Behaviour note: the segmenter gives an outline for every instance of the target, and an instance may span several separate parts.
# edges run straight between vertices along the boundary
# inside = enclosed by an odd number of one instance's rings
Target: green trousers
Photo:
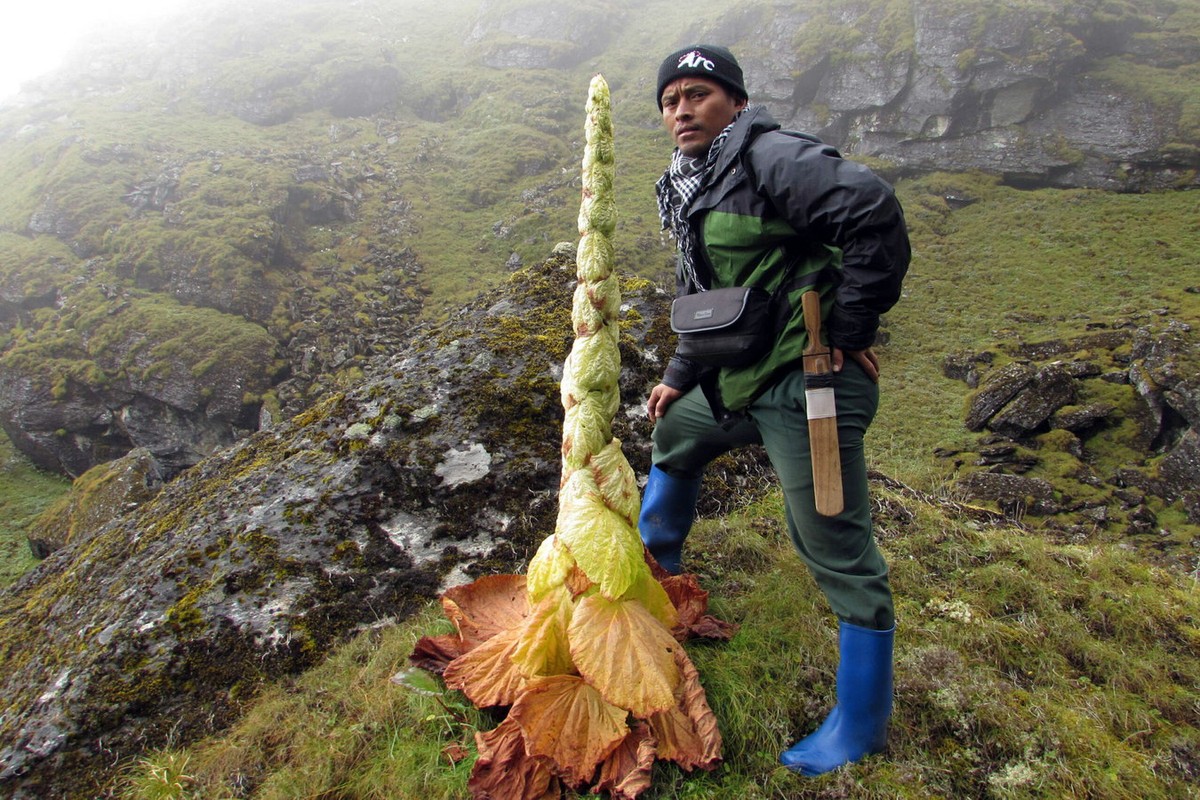
[[[815,511],[803,374],[797,368],[752,403],[744,419],[727,428],[717,425],[701,388],[697,386],[670,405],[653,429],[653,464],[674,478],[697,479],[712,460],[735,447],[762,443],[779,478],[785,501],[788,531],[794,545],[840,620],[879,631],[893,628],[894,612],[886,562],[873,537],[863,439],[878,406],[878,387],[856,363],[847,359],[844,369],[836,375],[834,385],[845,504],[844,512],[834,517],[824,517]]]

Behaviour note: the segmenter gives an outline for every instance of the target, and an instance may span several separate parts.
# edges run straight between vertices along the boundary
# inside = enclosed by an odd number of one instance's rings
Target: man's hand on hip
[[[864,350],[850,350],[844,351],[835,347],[832,351],[831,363],[834,373],[840,372],[847,356],[854,361],[860,364],[866,373],[874,382],[878,382],[879,374],[879,364],[877,356],[871,347]]]

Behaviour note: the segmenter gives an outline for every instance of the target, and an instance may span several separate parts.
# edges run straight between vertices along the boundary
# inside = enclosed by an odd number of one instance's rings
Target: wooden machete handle
[[[803,352],[803,365],[805,380],[806,410],[808,421],[814,485],[815,509],[824,516],[834,516],[843,510],[844,504],[833,380],[831,349],[821,343],[820,294],[815,291],[807,291],[801,297],[803,316],[808,337],[808,342]]]

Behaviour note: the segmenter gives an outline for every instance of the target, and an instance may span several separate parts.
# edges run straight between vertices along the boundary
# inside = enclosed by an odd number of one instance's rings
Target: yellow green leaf
[[[591,392],[582,396],[578,402],[564,400],[565,412],[563,442],[563,453],[564,471],[580,469],[591,456],[604,448],[612,439],[611,423],[613,416],[607,409],[611,397],[619,399],[617,391],[607,392]]]
[[[559,544],[556,535],[551,535],[543,540],[537,552],[530,562],[527,572],[526,579],[529,601],[537,604],[552,590],[565,583],[575,563],[569,551]]]
[[[614,249],[610,239],[606,236],[596,233],[586,233],[581,238],[577,248],[577,255],[578,277],[583,281],[596,281],[603,280],[610,275],[615,257]]]
[[[593,335],[575,338],[572,352],[568,355],[564,368],[564,382],[568,373],[572,375],[573,394],[578,398],[583,393],[602,390],[616,386],[620,368],[620,357],[615,338],[607,332],[607,326]]]
[[[605,321],[602,309],[595,306],[588,300],[588,283],[580,282],[577,286],[575,293],[575,299],[572,305],[572,326],[577,337],[591,335],[603,328]]]
[[[551,592],[534,608],[526,619],[511,656],[512,660],[526,678],[565,674],[575,672],[568,643],[567,632],[573,609],[571,594],[564,584]]]
[[[600,195],[592,196],[584,195],[581,201],[581,206],[577,221],[578,230],[582,233],[589,230],[611,236],[615,230],[617,215],[616,203],[613,198]]]
[[[675,607],[665,589],[653,576],[647,566],[638,575],[633,583],[621,599],[639,602],[653,616],[669,630],[673,630],[680,620]]]
[[[582,282],[577,287],[574,303],[584,304],[597,310],[603,319],[615,326],[619,317],[621,298],[619,286],[619,276],[615,272],[602,281]]]
[[[591,780],[599,763],[608,757],[625,738],[629,731],[625,721],[628,712],[605,701],[601,695],[578,676],[562,675],[531,680],[509,714],[520,726],[525,738],[526,749],[530,756],[552,758],[569,784],[582,784]]]
[[[625,517],[634,528],[637,523],[640,501],[636,477],[622,451],[620,440],[614,439],[592,457],[588,464],[592,471],[595,482],[609,508]]]
[[[617,598],[623,595],[645,567],[642,542],[636,530],[625,517],[609,509],[589,469],[574,471],[560,490],[560,504],[556,533],[559,542],[568,548],[578,566],[606,597]]]
[[[611,601],[600,595],[593,595],[578,601],[568,632],[571,651],[576,667],[589,684],[595,687],[608,702],[626,709],[643,719],[676,706],[675,688],[680,684],[680,674],[675,654],[680,647],[667,628],[636,601]]]

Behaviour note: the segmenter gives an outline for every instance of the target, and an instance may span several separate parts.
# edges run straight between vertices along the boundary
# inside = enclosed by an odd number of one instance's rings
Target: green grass
[[[1200,281],[1194,253],[1200,252],[1200,193],[1174,192],[1136,195],[1084,190],[1019,190],[1001,186],[987,176],[935,175],[898,184],[911,230],[914,257],[901,302],[887,317],[890,343],[882,349],[881,408],[868,440],[874,464],[883,471],[931,490],[945,476],[932,454],[933,448],[961,446],[973,437],[963,426],[967,390],[963,382],[942,377],[945,356],[960,351],[982,352],[1003,345],[1071,337],[1085,333],[1088,322],[1108,324],[1127,319],[1143,325],[1157,317],[1149,312],[1164,308],[1169,317],[1194,324],[1200,317]],[[943,198],[950,194],[978,201],[952,211]]]
[[[1193,782],[1200,760],[1196,707],[1200,700],[1200,599],[1192,580],[1144,565],[1128,553],[1103,547],[1058,546],[966,507],[948,506],[898,485],[876,487],[878,532],[890,562],[897,601],[896,702],[888,753],[819,779],[800,779],[777,766],[777,753],[818,724],[831,705],[836,664],[836,625],[819,592],[786,542],[777,494],[730,517],[700,521],[689,542],[684,562],[710,591],[713,613],[742,626],[731,642],[688,645],[724,735],[724,763],[712,773],[687,774],[659,763],[646,800],[990,797],[1184,798],[1198,796]],[[189,779],[173,797],[242,797],[465,798],[470,759],[453,765],[446,754],[460,747],[474,755],[473,732],[495,724],[434,681],[431,694],[393,683],[418,635],[447,629],[432,605],[424,615],[403,625],[363,634],[294,684],[268,688],[230,732],[189,748],[161,752],[132,767],[124,787],[129,798],[156,797],[142,787],[152,769],[186,762]]]
[[[9,585],[37,563],[29,547],[26,537],[28,528],[37,517],[70,489],[70,480],[37,469],[15,451],[7,437],[0,437],[0,588]]]

